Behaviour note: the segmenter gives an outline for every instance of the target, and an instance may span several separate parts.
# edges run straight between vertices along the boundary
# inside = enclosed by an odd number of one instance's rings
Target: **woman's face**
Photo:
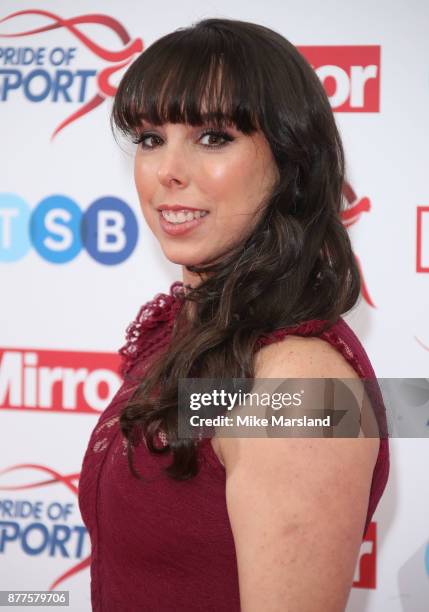
[[[210,126],[196,126],[167,123],[157,128],[144,121],[140,131],[140,139],[135,156],[134,175],[140,203],[145,220],[159,242],[166,257],[173,263],[184,265],[195,265],[207,263],[219,256],[245,235],[249,235],[262,213],[256,210],[269,194],[278,175],[278,171],[268,143],[262,131],[248,136],[233,127],[227,127],[221,131],[210,131]],[[160,212],[162,206],[177,207],[177,211]],[[204,212],[195,214],[189,208]]]

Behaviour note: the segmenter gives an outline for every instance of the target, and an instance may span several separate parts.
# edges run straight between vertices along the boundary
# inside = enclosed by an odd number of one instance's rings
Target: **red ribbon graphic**
[[[343,193],[348,203],[348,207],[339,214],[346,229],[358,221],[362,213],[369,212],[371,208],[371,206],[369,198],[365,197],[358,199],[353,189],[349,183],[345,183],[343,187]],[[369,305],[375,308],[375,304],[371,298],[364,278],[361,264],[359,259],[356,254],[354,254],[355,260],[358,268],[361,281],[361,288],[362,296]]]
[[[425,344],[416,336],[414,336],[415,339],[420,345],[424,350],[429,351],[429,346]]]

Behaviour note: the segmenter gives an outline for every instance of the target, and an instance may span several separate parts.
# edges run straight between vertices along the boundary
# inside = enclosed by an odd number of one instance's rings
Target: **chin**
[[[209,259],[213,257],[213,255],[194,251],[192,254],[185,253],[183,248],[179,247],[175,249],[163,249],[164,254],[167,259],[171,262],[175,264],[184,266],[195,265],[202,265],[209,261]]]
[[[171,262],[175,264],[186,266],[187,265],[197,265],[201,263],[203,258],[199,255],[195,254],[187,256],[183,251],[183,249],[180,253],[178,249],[165,249],[164,252],[165,257]]]

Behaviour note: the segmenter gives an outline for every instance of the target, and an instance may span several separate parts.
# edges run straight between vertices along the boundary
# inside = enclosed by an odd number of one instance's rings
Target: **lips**
[[[194,211],[200,211],[209,212],[208,210],[202,209],[186,206],[177,204],[171,205],[166,204],[162,204],[156,209],[159,211],[165,210],[176,211],[187,211],[185,210]]]
[[[199,217],[193,219],[188,221],[184,221],[180,223],[172,223],[165,219],[162,214],[160,209],[159,212],[159,221],[161,229],[167,234],[171,236],[181,236],[187,234],[191,232],[202,224],[206,223],[207,216],[209,218],[209,213],[203,216]],[[195,210],[200,210],[198,209],[192,209]],[[184,210],[183,208],[180,210]]]

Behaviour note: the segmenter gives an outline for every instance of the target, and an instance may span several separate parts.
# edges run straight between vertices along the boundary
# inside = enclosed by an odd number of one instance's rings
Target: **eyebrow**
[[[210,119],[202,117],[203,122],[201,127],[213,125],[215,128],[222,129],[230,128],[231,129],[238,129],[233,121],[226,119],[217,120],[215,119]],[[140,129],[161,127],[169,122],[164,122],[160,124],[156,124],[144,119],[142,119],[139,127]],[[178,124],[184,125],[188,125],[193,129],[199,126],[194,126],[181,122]]]

